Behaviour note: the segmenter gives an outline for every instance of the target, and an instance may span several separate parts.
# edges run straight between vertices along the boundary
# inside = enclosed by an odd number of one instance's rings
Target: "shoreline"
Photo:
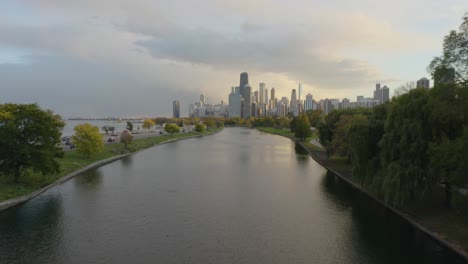
[[[361,193],[372,199],[386,209],[390,211],[400,217],[405,221],[413,226],[419,230],[441,246],[452,251],[468,262],[468,252],[461,246],[457,244],[451,242],[439,236],[437,232],[433,232],[408,214],[398,209],[388,205],[381,200],[366,191],[336,170],[325,164],[316,151],[310,149],[301,142],[293,139],[285,135],[271,133],[254,128],[261,132],[272,134],[284,137],[289,139],[295,143],[299,144],[302,148],[308,152],[311,157],[315,161],[320,165],[326,169],[330,171],[338,177],[343,180],[349,184],[355,189]]]
[[[0,211],[19,205],[32,199],[38,196],[48,190],[64,183],[82,173],[95,168],[102,166],[132,155],[147,149],[151,147],[155,147],[160,145],[173,142],[187,139],[211,135],[215,134],[223,130],[224,128],[213,132],[204,134],[189,136],[181,138],[170,139],[166,141],[159,143],[149,147],[140,149],[136,151],[130,153],[122,154],[112,157],[94,162],[76,170],[71,172],[64,176],[59,178],[53,182],[39,189],[27,194],[6,200],[0,202]]]

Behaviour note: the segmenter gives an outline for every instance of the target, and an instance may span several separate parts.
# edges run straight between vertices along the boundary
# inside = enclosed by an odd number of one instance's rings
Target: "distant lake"
[[[92,125],[97,126],[102,133],[101,127],[105,126],[106,125],[113,126],[116,128],[116,132],[120,132],[126,129],[126,121],[122,122],[109,121],[101,120],[65,120],[66,124],[63,131],[62,136],[72,136],[74,133],[74,127],[81,124],[88,123]],[[139,124],[140,126],[143,124],[139,123],[134,123],[134,125],[135,129]]]

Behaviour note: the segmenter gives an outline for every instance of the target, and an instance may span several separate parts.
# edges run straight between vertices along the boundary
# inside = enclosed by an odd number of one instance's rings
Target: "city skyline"
[[[304,1],[287,2],[253,1],[200,1],[181,4],[162,1],[89,1],[71,2],[38,0],[29,2],[7,1],[0,2],[0,13],[3,22],[0,28],[0,103],[38,103],[41,107],[51,109],[64,117],[79,116],[171,116],[170,102],[177,99],[184,107],[201,93],[207,96],[207,101],[228,101],[226,90],[233,86],[232,77],[243,71],[249,72],[251,89],[257,91],[259,83],[264,82],[267,91],[274,87],[277,91],[276,98],[290,96],[291,89],[296,89],[302,100],[309,92],[316,98],[350,98],[354,95],[364,94],[377,82],[385,83],[393,89],[407,82],[429,77],[426,68],[433,56],[440,54],[442,47],[440,41],[449,31],[457,28],[461,17],[466,10],[466,2],[461,0],[439,1],[387,1],[371,6],[367,1],[319,3]],[[301,92],[297,86],[298,82],[304,86]]]

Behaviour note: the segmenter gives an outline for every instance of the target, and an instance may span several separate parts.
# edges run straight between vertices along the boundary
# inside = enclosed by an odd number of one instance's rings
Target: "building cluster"
[[[309,93],[302,99],[302,86],[299,82],[298,88],[291,91],[291,97],[277,97],[275,88],[267,89],[265,83],[259,83],[258,90],[254,91],[249,83],[248,73],[244,72],[240,74],[239,86],[232,87],[228,99],[228,105],[224,104],[222,100],[220,104],[213,105],[205,103],[205,99],[202,94],[199,101],[189,105],[189,117],[205,117],[209,116],[220,117],[238,117],[243,118],[267,116],[277,116],[281,117],[292,116],[297,116],[302,112],[312,110],[321,109],[326,115],[335,109],[343,109],[363,107],[368,108],[384,103],[390,99],[390,89],[386,85],[376,84],[372,97],[357,96],[356,101],[351,102],[347,97],[341,100],[337,99],[328,99],[314,100],[313,96]],[[179,101],[174,101],[173,106],[174,117],[180,117],[180,105]],[[428,79],[424,78],[417,81],[417,87],[424,87],[428,89],[430,84]]]

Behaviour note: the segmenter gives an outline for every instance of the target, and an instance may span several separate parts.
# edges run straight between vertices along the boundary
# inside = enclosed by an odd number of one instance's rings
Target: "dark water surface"
[[[25,204],[0,212],[0,263],[246,263],[463,263],[452,255],[398,218],[393,216],[325,170],[292,142],[285,138],[243,128],[227,128],[216,135],[185,140],[159,146],[83,174],[58,187],[52,189]]]

